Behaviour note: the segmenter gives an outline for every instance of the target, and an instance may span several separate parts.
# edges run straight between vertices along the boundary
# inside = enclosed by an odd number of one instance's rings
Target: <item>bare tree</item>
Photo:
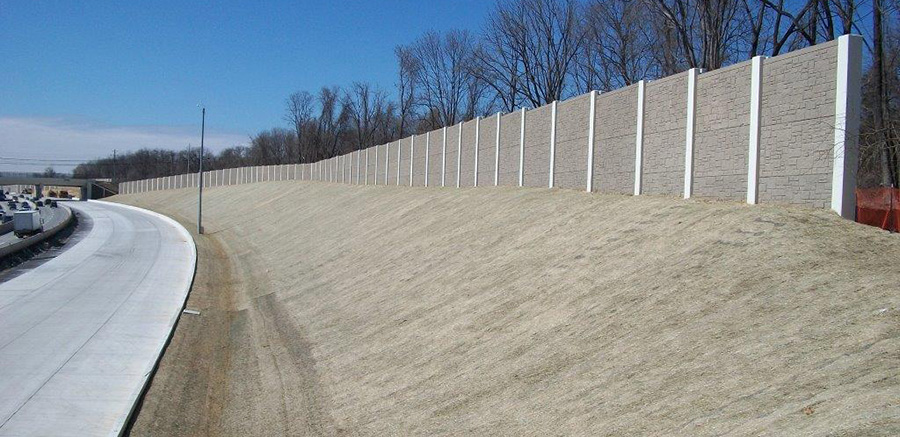
[[[381,128],[380,123],[384,122],[382,115],[385,109],[386,96],[384,92],[374,88],[368,83],[355,82],[345,96],[345,106],[355,128],[357,143],[360,149],[375,146],[375,134]]]
[[[337,87],[323,87],[320,91],[318,98],[320,109],[320,113],[317,122],[315,142],[315,152],[318,155],[313,159],[329,158],[338,154],[341,135],[349,116],[345,109],[345,105],[339,105],[341,102],[341,90]]]
[[[290,156],[294,162],[305,162],[308,160],[303,145],[304,136],[303,131],[305,127],[312,117],[313,108],[315,98],[308,92],[304,91],[300,91],[291,94],[286,101],[286,109],[284,119],[287,122],[293,127],[296,139],[296,144]]]
[[[890,127],[885,122],[885,114],[890,112],[887,91],[885,86],[886,78],[884,48],[883,23],[884,10],[881,0],[873,0],[873,55],[874,85],[876,101],[872,106],[874,129],[879,135],[881,143],[882,184],[886,186],[899,187],[896,150],[893,146],[893,138]]]
[[[518,108],[522,99],[521,84],[523,72],[522,52],[509,36],[516,30],[507,28],[517,21],[521,21],[522,17],[510,17],[512,11],[498,5],[488,20],[488,26],[484,33],[483,43],[474,54],[477,64],[473,65],[472,73],[493,90],[495,99],[505,112],[511,112]]]
[[[588,6],[586,29],[586,39],[588,43],[584,45],[582,60],[579,64],[577,79],[581,90],[585,91],[594,89],[609,90],[631,85],[642,79],[650,79],[658,76],[658,67],[651,54],[653,45],[653,29],[647,23],[645,9],[641,3],[629,0],[595,0]]]
[[[730,61],[735,52],[734,47],[740,35],[742,22],[736,19],[740,10],[738,0],[648,0],[647,4],[662,18],[658,30],[662,32],[662,40],[673,44],[667,44],[662,48],[666,50],[677,49],[680,58],[686,68],[702,68],[706,70],[718,69]],[[676,73],[676,63],[666,66],[666,74]]]
[[[399,69],[397,88],[398,96],[399,100],[398,105],[398,135],[402,137],[406,136],[412,117],[413,119],[416,100],[416,84],[418,81],[420,66],[410,47],[399,46],[395,48],[395,54],[397,58]]]
[[[463,119],[467,97],[471,83],[469,75],[470,67],[473,62],[476,46],[475,38],[467,31],[452,30],[443,35],[433,32],[427,32],[412,45],[410,49],[418,70],[416,86],[418,90],[418,102],[425,110],[426,121],[431,128],[452,125]]]
[[[500,3],[492,15],[486,32],[490,50],[481,58],[486,61],[485,71],[507,82],[498,92],[499,99],[507,108],[516,101],[509,94],[513,88],[521,98],[536,107],[564,98],[570,86],[569,80],[573,72],[576,57],[583,42],[584,26],[581,17],[581,5],[574,0],[519,0],[506,3]]]

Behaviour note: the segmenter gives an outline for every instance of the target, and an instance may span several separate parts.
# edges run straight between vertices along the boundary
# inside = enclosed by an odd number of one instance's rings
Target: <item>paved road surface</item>
[[[44,229],[50,229],[65,218],[65,216],[62,206],[56,208],[44,207],[40,207],[39,210],[44,221]],[[20,238],[16,237],[13,232],[11,232],[0,235],[0,248],[13,243],[20,241]],[[66,205],[70,205],[77,202],[66,202]]]
[[[89,234],[62,254],[33,270],[0,284],[0,435],[115,435],[123,426],[180,312],[191,282],[196,261],[193,242],[185,230],[173,222],[158,215],[109,203],[91,201],[68,203],[72,208],[90,217],[94,224]]]

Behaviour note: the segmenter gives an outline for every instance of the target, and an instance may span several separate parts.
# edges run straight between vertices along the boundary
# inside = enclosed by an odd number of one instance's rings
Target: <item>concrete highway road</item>
[[[0,285],[0,436],[19,435],[116,435],[122,430],[180,314],[192,281],[196,258],[193,241],[187,231],[172,220],[147,211],[105,202],[68,202],[67,204],[94,222],[86,236],[55,258]]]
[[[62,206],[56,208],[44,207],[40,207],[38,208],[44,221],[44,228],[49,229],[56,225],[66,217]],[[15,236],[13,232],[11,232],[0,235],[0,248],[16,242],[20,240],[19,238]],[[67,206],[76,202],[66,202]]]

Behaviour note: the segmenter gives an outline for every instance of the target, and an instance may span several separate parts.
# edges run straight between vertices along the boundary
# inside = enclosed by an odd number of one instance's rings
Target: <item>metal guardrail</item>
[[[0,248],[0,259],[20,251],[51,238],[68,225],[73,220],[73,214],[70,208],[69,208],[61,204],[59,206],[64,212],[66,216],[60,223],[40,233],[21,240],[7,246]]]

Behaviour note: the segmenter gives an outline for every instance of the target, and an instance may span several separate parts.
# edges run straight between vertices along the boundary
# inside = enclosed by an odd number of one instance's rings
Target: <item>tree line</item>
[[[606,91],[696,68],[710,71],[760,55],[772,56],[835,39],[842,34],[859,33],[866,36],[867,66],[864,79],[860,171],[861,185],[897,185],[900,162],[898,130],[900,93],[900,0],[506,0],[496,3],[479,33],[462,30],[425,33],[412,42],[395,47],[397,74],[393,90],[360,80],[344,87],[326,86],[315,92],[300,90],[285,98],[282,124],[252,135],[248,145],[231,147],[205,156],[204,168],[215,169],[241,166],[312,162],[501,111],[510,112],[522,106],[537,107],[593,90]],[[143,149],[117,157],[93,160],[74,168],[75,177],[108,177],[121,181],[198,171],[198,150]]]

